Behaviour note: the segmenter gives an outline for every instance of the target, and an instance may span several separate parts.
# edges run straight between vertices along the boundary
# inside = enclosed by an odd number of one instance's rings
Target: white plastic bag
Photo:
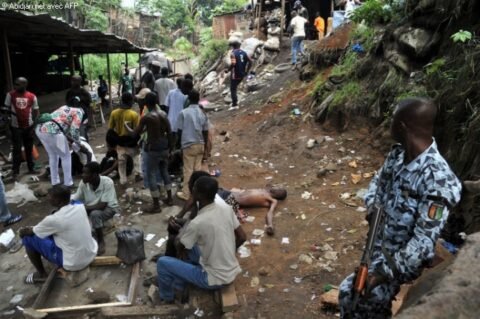
[[[14,188],[9,191],[5,193],[7,203],[14,204],[21,204],[17,206],[19,207],[22,206],[28,202],[38,201],[38,200],[31,189],[25,184],[19,183],[20,182],[15,182],[15,184]]]

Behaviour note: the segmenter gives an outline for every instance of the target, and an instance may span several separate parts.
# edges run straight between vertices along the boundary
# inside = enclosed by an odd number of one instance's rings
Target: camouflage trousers
[[[354,274],[351,274],[342,282],[339,288],[339,301],[341,316],[341,318],[362,319],[383,319],[392,317],[391,307],[392,305],[392,301],[400,289],[400,284],[396,282],[390,282],[382,284],[374,288],[368,297],[360,297],[355,312],[349,316],[348,315],[352,300],[352,291],[354,276]]]

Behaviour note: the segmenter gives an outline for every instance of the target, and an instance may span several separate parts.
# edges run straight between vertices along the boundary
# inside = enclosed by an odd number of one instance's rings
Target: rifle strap
[[[385,257],[387,263],[389,267],[392,271],[393,276],[398,280],[400,273],[393,259],[393,258],[384,246],[383,241],[381,247],[382,252]]]

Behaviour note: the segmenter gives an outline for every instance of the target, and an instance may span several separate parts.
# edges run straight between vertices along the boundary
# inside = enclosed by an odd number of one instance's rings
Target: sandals
[[[20,222],[23,218],[23,216],[21,215],[15,215],[17,216],[13,216],[9,219],[3,223],[4,227],[7,227],[16,223]]]
[[[27,275],[24,282],[27,284],[33,285],[35,284],[44,283],[46,280],[46,278],[42,277],[43,278],[38,278],[38,273],[31,273]],[[36,274],[37,276],[37,277],[35,276]]]

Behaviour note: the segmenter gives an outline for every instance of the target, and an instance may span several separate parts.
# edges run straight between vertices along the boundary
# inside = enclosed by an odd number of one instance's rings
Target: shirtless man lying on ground
[[[244,222],[246,215],[242,210],[242,208],[268,208],[269,210],[265,218],[266,228],[266,233],[270,236],[274,234],[273,215],[278,203],[278,200],[284,200],[287,196],[287,191],[283,188],[277,188],[267,185],[267,187],[263,189],[253,189],[249,190],[233,189],[229,190],[219,189],[218,194],[225,202],[231,206],[240,222]],[[192,209],[194,203],[192,199],[188,199],[181,212],[176,216],[181,219],[186,213]]]
[[[268,185],[263,189],[257,189],[243,190],[234,188],[229,191],[224,189],[219,190],[219,194],[226,203],[232,206],[239,220],[243,222],[247,215],[240,209],[247,208],[269,208],[268,212],[265,217],[266,229],[266,233],[271,236],[274,234],[273,215],[278,203],[278,200],[284,200],[287,196],[287,191],[283,188],[278,188]]]

